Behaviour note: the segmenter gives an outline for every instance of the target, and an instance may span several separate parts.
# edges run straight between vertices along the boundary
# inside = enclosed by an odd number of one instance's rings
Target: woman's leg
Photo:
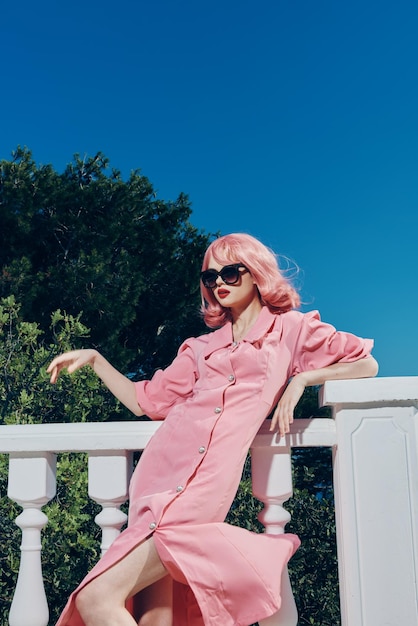
[[[159,557],[152,536],[139,545],[113,566],[94,579],[78,592],[75,600],[77,608],[86,626],[136,626],[136,622],[125,607],[126,600],[152,584],[167,576],[167,572]]]
[[[155,583],[144,589],[135,596],[134,601],[134,614],[135,618],[138,622],[138,626],[172,626],[173,621],[172,592],[172,580],[170,576],[166,576]]]

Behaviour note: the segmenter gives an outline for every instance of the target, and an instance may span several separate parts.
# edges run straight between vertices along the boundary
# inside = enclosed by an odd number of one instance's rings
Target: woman
[[[252,236],[234,233],[213,241],[205,254],[201,273],[202,311],[206,324],[217,331],[184,341],[175,360],[165,371],[157,371],[151,381],[133,382],[117,371],[96,350],[77,350],[55,357],[48,369],[53,384],[64,367],[71,373],[89,364],[110,390],[132,413],[164,421],[141,457],[130,484],[129,524],[71,597],[59,621],[59,626],[146,626],[246,626],[275,613],[280,607],[281,572],[300,543],[291,533],[278,536],[251,533],[223,522],[237,490],[246,453],[263,420],[274,410],[270,429],[285,437],[293,420],[293,411],[306,386],[323,384],[326,380],[375,376],[378,364],[370,354],[373,342],[339,331],[321,322],[317,311],[304,314],[294,309],[300,304],[297,293],[280,272],[274,254]]]

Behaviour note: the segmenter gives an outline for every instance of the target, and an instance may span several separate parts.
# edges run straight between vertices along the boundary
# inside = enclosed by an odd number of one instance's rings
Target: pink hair
[[[266,306],[273,312],[282,313],[300,305],[300,299],[298,293],[283,274],[279,268],[275,254],[257,239],[247,234],[237,233],[223,236],[213,241],[209,246],[205,254],[202,265],[202,271],[208,269],[210,257],[214,257],[217,263],[224,265],[241,262],[250,272],[259,291],[261,303]],[[204,287],[201,282],[202,306],[201,310],[206,325],[213,329],[222,326],[231,319],[229,309],[223,307],[218,303],[211,290]]]

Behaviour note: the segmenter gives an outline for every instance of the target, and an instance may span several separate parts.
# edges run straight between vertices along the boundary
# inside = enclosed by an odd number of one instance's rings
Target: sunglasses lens
[[[216,286],[216,282],[218,275],[215,271],[208,270],[203,272],[202,273],[201,278],[203,283],[205,287],[211,289],[215,287]]]
[[[240,276],[238,268],[233,266],[225,266],[220,273],[222,280],[227,284],[233,284],[237,282]]]

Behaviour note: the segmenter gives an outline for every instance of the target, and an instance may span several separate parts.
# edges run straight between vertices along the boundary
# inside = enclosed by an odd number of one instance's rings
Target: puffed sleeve
[[[146,415],[155,420],[161,420],[166,417],[171,407],[183,401],[192,394],[193,388],[197,378],[197,372],[196,361],[192,347],[193,339],[189,339],[182,344],[175,359],[166,369],[156,371],[151,380],[135,382],[138,403]]]
[[[293,371],[292,376],[301,372],[328,366],[338,362],[352,362],[370,356],[374,340],[361,338],[349,333],[336,330],[332,325],[322,322],[318,311],[312,311],[302,315],[301,321],[293,352]]]

